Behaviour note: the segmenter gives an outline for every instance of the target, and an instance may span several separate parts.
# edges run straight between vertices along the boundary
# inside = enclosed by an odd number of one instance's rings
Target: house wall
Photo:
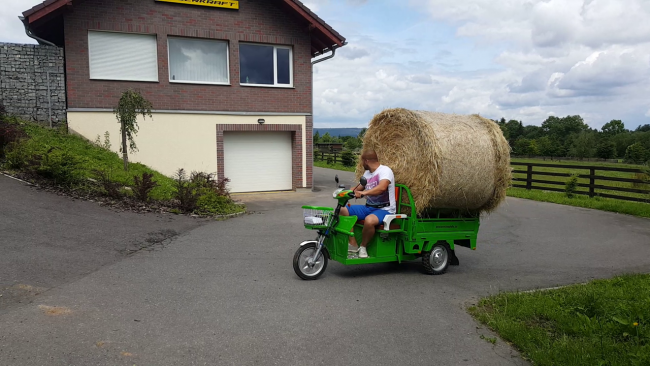
[[[87,0],[74,5],[74,11],[64,16],[68,101],[68,107],[73,108],[111,108],[115,106],[122,91],[130,87],[137,88],[153,102],[154,109],[167,110],[226,111],[296,113],[312,114],[311,55],[311,41],[307,25],[303,26],[295,17],[279,8],[275,1],[261,0],[240,0],[240,10],[157,2],[153,0]],[[134,82],[90,80],[88,53],[88,30],[98,30],[157,34],[159,82]],[[169,83],[167,36],[182,36],[224,40],[229,42],[230,77],[231,85],[200,85]],[[245,41],[293,46],[294,88],[250,87],[239,85],[239,43]]]
[[[267,124],[301,124],[301,146],[294,146],[294,156],[299,155],[300,164],[296,188],[312,186],[312,138],[304,138],[312,135],[312,84],[311,39],[307,25],[279,7],[275,1],[261,0],[241,0],[239,10],[156,2],[152,0],[88,0],[74,4],[72,11],[64,17],[69,128],[91,140],[109,130],[114,151],[119,151],[119,126],[110,110],[116,106],[122,92],[129,88],[138,89],[153,105],[153,120],[142,121],[136,142],[141,151],[132,155],[131,160],[141,162],[168,175],[183,167],[187,171],[196,170],[218,172],[216,124],[256,124],[258,118],[264,118]],[[158,66],[158,82],[107,81],[90,79],[88,52],[88,30],[95,30],[155,34],[157,38]],[[168,36],[180,36],[224,40],[229,42],[229,63],[230,85],[206,85],[169,83]],[[240,41],[293,46],[293,88],[239,86],[239,45]]]
[[[307,118],[303,116],[237,115],[153,112],[151,118],[138,117],[139,131],[134,139],[139,151],[128,156],[131,162],[141,162],[166,175],[171,176],[180,168],[184,168],[187,172],[200,171],[218,174],[218,154],[217,137],[219,129],[216,125],[227,125],[228,130],[233,130],[232,125],[251,125],[257,128],[260,117],[265,120],[264,126],[285,125],[301,125],[299,134],[302,147],[311,139],[307,138]],[[108,131],[112,151],[119,153],[121,139],[119,126],[113,113],[106,111],[94,112],[68,112],[68,126],[71,132],[79,134],[93,141],[99,136],[102,144],[104,140],[104,133]],[[293,150],[298,154],[298,175],[295,180],[295,188],[311,187],[311,161],[311,155],[299,147]],[[283,128],[271,129],[268,130],[284,130]]]
[[[66,119],[66,109],[64,63],[64,53],[62,48],[44,45],[0,43],[0,102],[6,109],[7,113],[32,121],[49,122],[50,114],[54,123]],[[50,91],[48,96],[48,71],[49,73],[49,87]]]

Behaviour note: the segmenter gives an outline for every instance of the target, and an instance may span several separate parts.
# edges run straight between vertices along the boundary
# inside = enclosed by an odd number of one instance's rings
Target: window
[[[245,85],[272,86],[287,87],[293,86],[292,67],[292,51],[290,47],[264,45],[244,44],[240,44],[240,84]]]
[[[88,44],[90,75],[90,79],[117,80],[158,82],[157,48],[156,36],[143,34],[88,31]]]
[[[179,82],[209,84],[229,84],[229,75],[228,44],[224,41],[170,37],[168,40],[169,58],[169,73],[170,82]]]

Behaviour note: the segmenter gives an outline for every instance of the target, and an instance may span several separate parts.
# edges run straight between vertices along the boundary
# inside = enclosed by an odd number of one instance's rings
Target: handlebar
[[[348,195],[349,197],[354,198],[355,197],[355,193],[353,192],[349,192]]]

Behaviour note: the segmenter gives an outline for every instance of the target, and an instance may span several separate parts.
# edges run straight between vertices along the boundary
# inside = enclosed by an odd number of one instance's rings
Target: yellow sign
[[[237,0],[224,1],[214,0],[155,0],[159,2],[164,2],[185,4],[202,6],[213,7],[225,8],[232,9],[239,9],[239,1]]]

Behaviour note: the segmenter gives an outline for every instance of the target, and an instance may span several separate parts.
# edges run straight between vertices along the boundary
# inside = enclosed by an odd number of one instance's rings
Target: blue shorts
[[[369,207],[365,205],[352,205],[347,208],[350,216],[357,216],[358,220],[365,220],[366,217],[371,214],[377,216],[379,220],[379,225],[383,225],[384,217],[389,214],[389,211],[382,209]]]

